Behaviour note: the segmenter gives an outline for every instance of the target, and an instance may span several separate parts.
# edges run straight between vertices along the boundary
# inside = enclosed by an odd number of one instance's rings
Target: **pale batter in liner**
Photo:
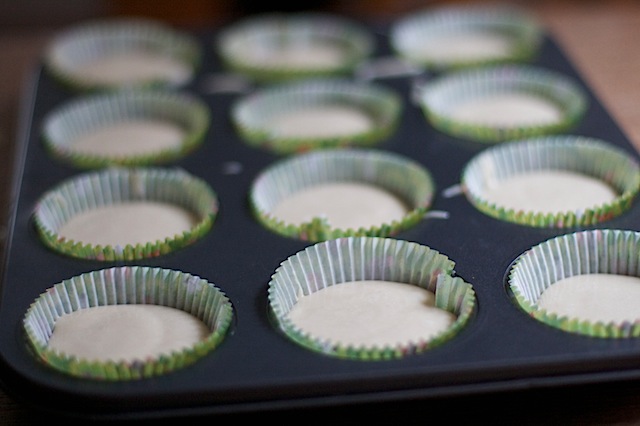
[[[306,188],[285,198],[273,208],[269,214],[289,224],[294,224],[298,225],[311,222],[313,218],[319,217],[326,218],[330,227],[340,229],[355,229],[377,226],[402,220],[409,210],[406,204],[395,195],[383,189],[373,185],[355,182],[339,182],[333,183],[320,184]]]
[[[344,62],[346,58],[344,50],[338,46],[325,43],[301,43],[291,42],[276,46],[271,46],[249,45],[242,50],[238,50],[237,55],[235,59],[251,66],[262,66],[267,68],[280,67],[287,67],[299,69],[333,68],[339,66]]]
[[[179,84],[189,79],[192,72],[190,66],[164,55],[138,50],[130,51],[101,56],[80,65],[72,72],[81,80],[97,84],[124,85],[148,81],[164,81]]]
[[[542,293],[537,302],[539,308],[563,317],[584,321],[610,323],[634,322],[640,320],[640,277],[601,273],[576,275],[557,281]]]
[[[97,155],[109,157],[141,155],[154,153],[159,151],[179,148],[186,134],[180,126],[165,121],[149,119],[138,119],[119,122],[99,128],[75,138],[69,145],[70,149],[76,153],[88,155]]]
[[[482,192],[481,196],[483,200],[498,207],[518,211],[556,213],[583,210],[612,202],[618,195],[614,189],[602,180],[574,172],[558,170],[547,170],[543,171],[533,171],[512,176],[505,179],[493,182]]]
[[[459,102],[449,110],[449,117],[455,121],[477,125],[501,127],[512,127],[522,125],[546,125],[560,122],[564,115],[562,110],[554,103],[542,97],[531,94],[513,92],[515,93],[503,93],[474,97],[468,100]]]
[[[23,320],[26,337],[40,362],[60,372],[80,378],[113,381],[128,381],[164,375],[191,365],[215,349],[225,339],[233,318],[233,306],[222,290],[203,278],[178,270],[140,266],[121,266],[90,271],[64,280],[42,292],[30,306]]]
[[[300,298],[288,314],[289,319],[302,330],[317,339],[326,340],[346,346],[359,346],[378,347],[402,345],[429,339],[447,330],[456,319],[455,315],[445,310],[435,307],[435,296],[433,292],[415,285],[388,281],[366,280],[348,282],[330,286]]]
[[[56,232],[65,239],[85,243],[83,244],[120,246],[142,244],[170,238],[189,230],[197,223],[197,219],[193,213],[173,204],[148,201],[135,202],[131,201],[88,210],[74,216]]]
[[[512,48],[512,40],[508,37],[500,34],[496,32],[468,30],[460,33],[456,32],[437,34],[432,34],[420,41],[419,45],[415,46],[415,50],[412,55],[432,61],[437,62],[442,62],[471,61],[506,57],[510,52]]]
[[[267,125],[275,137],[282,138],[314,138],[348,136],[367,132],[373,129],[375,124],[370,116],[358,108],[338,105],[328,105],[324,106],[309,106],[274,116]]]
[[[48,343],[48,349],[89,361],[121,361],[130,362],[152,358],[189,348],[206,338],[210,331],[200,319],[179,309],[157,305],[110,305],[87,308],[63,315],[56,321],[53,333]]]

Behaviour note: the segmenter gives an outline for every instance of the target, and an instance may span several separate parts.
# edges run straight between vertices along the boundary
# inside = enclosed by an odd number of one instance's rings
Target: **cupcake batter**
[[[314,138],[331,137],[352,136],[370,131],[375,124],[370,116],[359,108],[338,105],[314,106],[306,106],[271,117],[267,126],[275,138]]]
[[[298,225],[309,222],[316,217],[325,217],[332,228],[337,229],[351,229],[368,228],[401,220],[408,212],[407,205],[396,196],[385,190],[368,184],[352,182],[336,182],[316,185],[299,191],[285,198],[276,205],[270,213],[274,217],[278,218],[288,224]]]
[[[542,293],[537,303],[539,308],[565,316],[591,322],[616,323],[627,321],[633,322],[640,319],[640,277],[599,273],[578,275],[557,281]]]
[[[110,305],[84,309],[64,315],[57,320],[47,348],[72,356],[84,359],[104,362],[111,361],[126,361],[143,360],[191,347],[211,333],[205,324],[198,318],[177,308],[155,305]]]
[[[447,329],[456,319],[454,314],[434,306],[436,294],[415,285],[386,281],[370,281],[366,280],[349,282],[331,286],[300,298],[288,314],[288,318],[296,325],[316,338],[338,342],[343,345],[364,346],[388,346],[405,345],[431,338]]]
[[[254,45],[244,46],[242,50],[237,52],[238,59],[247,64],[269,68],[321,69],[326,68],[333,68],[341,65],[345,59],[345,52],[338,46],[325,43],[297,43],[293,42],[279,45]]]
[[[137,50],[104,55],[78,65],[74,72],[81,80],[101,84],[123,85],[151,81],[164,81],[175,84],[183,83],[190,78],[192,71],[189,66],[165,55]]]
[[[179,126],[169,122],[150,119],[138,119],[119,122],[100,128],[91,131],[76,138],[70,143],[69,148],[76,153],[88,155],[95,155],[109,157],[143,155],[176,148],[180,146],[185,136],[185,131]]]
[[[74,216],[58,230],[58,234],[65,239],[95,245],[125,246],[129,244],[144,244],[173,237],[191,229],[198,222],[194,214],[178,206],[169,204],[149,201],[138,201],[115,204],[89,210]]]
[[[524,211],[550,213],[560,213],[572,211],[579,211],[612,202],[617,197],[617,193],[606,183],[598,179],[584,175],[567,171],[558,171],[549,170],[524,173],[510,177],[502,181],[490,182],[480,196],[485,200],[498,206],[519,211]]]
[[[450,62],[479,60],[505,57],[510,53],[511,47],[511,40],[507,37],[501,34],[484,31],[466,31],[458,33],[445,33],[440,35],[430,34],[426,37],[421,38],[419,44],[414,47],[415,51],[412,55],[432,61],[441,62]]]
[[[450,119],[469,124],[499,127],[535,126],[549,125],[561,121],[563,117],[562,112],[558,106],[551,101],[533,94],[519,93],[503,93],[474,97],[454,105],[448,113]]]

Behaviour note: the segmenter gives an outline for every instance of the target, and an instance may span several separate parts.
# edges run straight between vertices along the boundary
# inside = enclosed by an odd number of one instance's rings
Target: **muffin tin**
[[[249,202],[250,188],[259,174],[285,156],[245,143],[232,124],[229,110],[242,94],[236,91],[210,91],[212,79],[227,72],[212,47],[217,30],[192,34],[205,48],[202,63],[193,79],[181,89],[200,98],[210,108],[211,122],[201,144],[193,151],[170,162],[163,167],[183,170],[207,182],[218,197],[219,208],[210,230],[188,245],[158,256],[121,260],[74,258],[49,249],[39,238],[33,214],[40,197],[52,187],[83,172],[71,163],[55,160],[42,141],[42,130],[47,114],[77,96],[41,66],[36,69],[25,97],[12,186],[11,211],[3,269],[0,305],[1,378],[8,392],[43,409],[92,418],[143,418],[184,414],[213,414],[388,401],[560,385],[640,377],[640,341],[636,338],[603,339],[566,332],[532,319],[518,305],[507,284],[512,263],[521,254],[540,243],[572,231],[594,229],[636,230],[640,225],[640,205],[633,199],[623,213],[599,223],[564,229],[530,226],[501,220],[477,210],[460,190],[464,165],[489,146],[482,142],[455,137],[431,127],[413,96],[415,86],[437,76],[430,72],[386,76],[375,81],[399,93],[404,104],[397,128],[375,148],[404,156],[422,165],[432,175],[435,195],[421,221],[393,235],[395,239],[418,243],[445,255],[456,264],[451,276],[471,285],[475,294],[475,307],[463,327],[441,344],[407,357],[370,361],[331,357],[296,344],[280,329],[269,307],[269,283],[281,264],[314,243],[276,233],[257,220]],[[68,279],[105,268],[128,265],[161,268],[198,276],[220,289],[234,307],[229,332],[215,349],[184,368],[149,378],[116,382],[81,378],[63,374],[39,361],[27,342],[23,321],[29,308],[43,291]],[[588,103],[584,117],[566,132],[570,134],[605,140],[635,159],[639,155],[554,41],[545,34],[538,54],[531,64],[569,76],[583,87]],[[374,59],[393,56],[389,41],[390,25],[376,23],[366,26],[375,36]]]

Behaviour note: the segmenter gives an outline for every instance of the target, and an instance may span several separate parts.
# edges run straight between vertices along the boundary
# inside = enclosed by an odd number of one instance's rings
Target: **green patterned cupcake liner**
[[[63,281],[46,290],[30,306],[23,320],[23,324],[27,339],[37,358],[48,366],[65,374],[84,379],[111,381],[130,381],[164,375],[186,367],[198,361],[217,348],[225,339],[232,323],[233,307],[226,295],[216,286],[197,276],[174,270],[137,266],[123,266],[85,273]],[[102,361],[81,358],[51,349],[48,344],[55,330],[56,323],[60,317],[78,311],[101,306],[134,305],[159,305],[178,309],[188,313],[201,320],[211,332],[192,347],[187,347],[181,350],[133,361],[118,360]]]
[[[117,92],[80,97],[70,101],[54,110],[45,117],[42,133],[43,143],[52,156],[76,167],[84,169],[100,168],[110,166],[141,166],[163,164],[186,156],[201,145],[210,124],[210,112],[205,103],[190,94],[150,89]],[[157,123],[175,128],[177,134],[175,144],[156,148],[147,141],[139,141],[144,147],[128,148],[125,153],[114,148],[114,153],[102,148],[95,152],[78,146],[83,137],[112,129],[117,129],[119,125],[126,125],[131,123],[149,123],[153,126]],[[138,145],[135,140],[127,141],[129,147]]]
[[[576,126],[584,116],[588,107],[588,100],[582,87],[575,81],[569,77],[553,71],[529,65],[508,64],[455,71],[436,78],[416,90],[418,102],[427,120],[435,129],[452,136],[484,143],[494,143],[529,137],[562,133]],[[482,111],[469,112],[469,105],[474,105]],[[459,113],[463,108],[467,109],[461,118]],[[516,113],[525,117],[514,116]]]
[[[454,262],[442,254],[426,246],[401,240],[371,237],[347,237],[318,243],[305,249],[290,257],[277,268],[269,284],[268,297],[270,308],[277,326],[292,341],[312,351],[336,357],[364,361],[380,361],[401,358],[427,351],[453,339],[468,323],[476,308],[476,297],[472,286],[458,277],[453,277]],[[457,318],[447,329],[430,338],[418,338],[412,343],[373,347],[348,345],[317,338],[300,328],[287,315],[302,297],[332,286],[361,280],[388,281],[414,285],[435,293],[435,306],[454,314]]]
[[[201,63],[202,55],[201,47],[195,38],[154,20],[141,18],[114,18],[86,22],[65,30],[55,36],[45,51],[44,61],[45,67],[55,78],[68,88],[80,91],[111,90],[126,87],[181,87],[191,81]],[[87,72],[87,66],[113,58],[121,58],[112,68],[105,68],[104,63],[97,75],[94,71]],[[155,61],[137,69],[132,66],[146,58]],[[119,55],[129,55],[125,59]]]
[[[38,200],[33,217],[34,224],[41,241],[48,247],[59,253],[78,258],[105,261],[129,261],[161,256],[189,246],[204,236],[210,231],[218,211],[218,201],[215,193],[206,182],[180,169],[146,168],[111,168],[101,171],[85,173],[67,180],[49,190]],[[113,207],[136,202],[155,202],[182,209],[192,214],[195,218],[193,226],[184,232],[144,243],[115,245],[107,244],[103,245],[69,239],[60,233],[60,229],[76,216],[106,207]]]
[[[613,229],[597,229],[577,232],[556,237],[536,245],[519,256],[514,262],[509,272],[508,285],[518,306],[531,317],[544,324],[567,332],[599,338],[621,338],[640,337],[640,317],[622,322],[596,322],[580,318],[572,318],[539,308],[538,302],[543,292],[561,280],[583,274],[607,274],[640,277],[640,265],[637,254],[640,249],[640,235],[637,231]]]
[[[214,41],[214,48],[226,68],[258,82],[267,83],[295,79],[338,76],[350,74],[361,62],[372,54],[375,45],[373,36],[363,25],[339,16],[315,12],[300,12],[298,13],[269,13],[248,17],[222,30]]]
[[[510,142],[504,145],[499,145],[488,148],[473,158],[464,168],[462,174],[462,189],[468,200],[480,211],[492,217],[505,221],[528,226],[546,228],[568,228],[594,225],[610,220],[623,214],[631,207],[640,189],[640,166],[636,160],[623,150],[600,139],[578,136],[546,136]],[[612,188],[618,194],[612,201],[591,207],[553,213],[541,211],[528,211],[502,206],[487,200],[485,195],[487,188],[527,172],[564,171],[600,180]]]
[[[250,205],[256,219],[268,229],[286,237],[315,242],[341,237],[356,236],[384,237],[393,236],[420,223],[423,219],[433,200],[435,186],[431,173],[420,164],[397,154],[367,149],[336,149],[301,154],[281,160],[259,174],[253,182],[249,196]],[[357,229],[345,229],[335,228],[320,214],[308,222],[300,224],[288,223],[274,216],[272,212],[277,204],[291,195],[320,184],[348,183],[368,184],[387,191],[405,202],[408,207],[407,212],[400,220],[369,227],[361,227]]]
[[[484,5],[453,5],[428,8],[401,19],[391,28],[390,43],[397,55],[428,70],[441,71],[448,71],[479,66],[526,62],[530,61],[538,54],[543,34],[542,28],[535,17],[523,9],[509,5],[490,6]],[[430,43],[434,43],[434,50],[428,51]],[[486,38],[485,45],[476,45]]]
[[[371,83],[360,83],[339,79],[315,79],[302,82],[293,82],[270,86],[244,96],[232,106],[231,116],[238,133],[247,144],[281,154],[297,153],[311,150],[355,146],[374,146],[389,137],[396,130],[403,106],[399,95],[390,89]],[[341,115],[346,121],[352,111],[354,115],[355,127],[347,121],[346,129],[334,131],[338,126],[335,120],[318,114],[315,118],[306,118],[308,125],[303,129],[287,130],[286,125],[277,126],[278,121],[306,111],[313,115],[318,111],[330,111],[337,108],[341,109]],[[296,122],[306,119],[298,118]]]

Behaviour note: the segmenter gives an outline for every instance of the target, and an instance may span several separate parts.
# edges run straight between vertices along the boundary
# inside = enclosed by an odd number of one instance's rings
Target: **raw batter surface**
[[[405,345],[432,337],[448,328],[456,319],[455,315],[434,306],[435,297],[434,293],[415,285],[386,281],[353,281],[328,287],[301,298],[289,313],[289,317],[294,324],[319,339],[339,342],[343,345],[369,346]]]

